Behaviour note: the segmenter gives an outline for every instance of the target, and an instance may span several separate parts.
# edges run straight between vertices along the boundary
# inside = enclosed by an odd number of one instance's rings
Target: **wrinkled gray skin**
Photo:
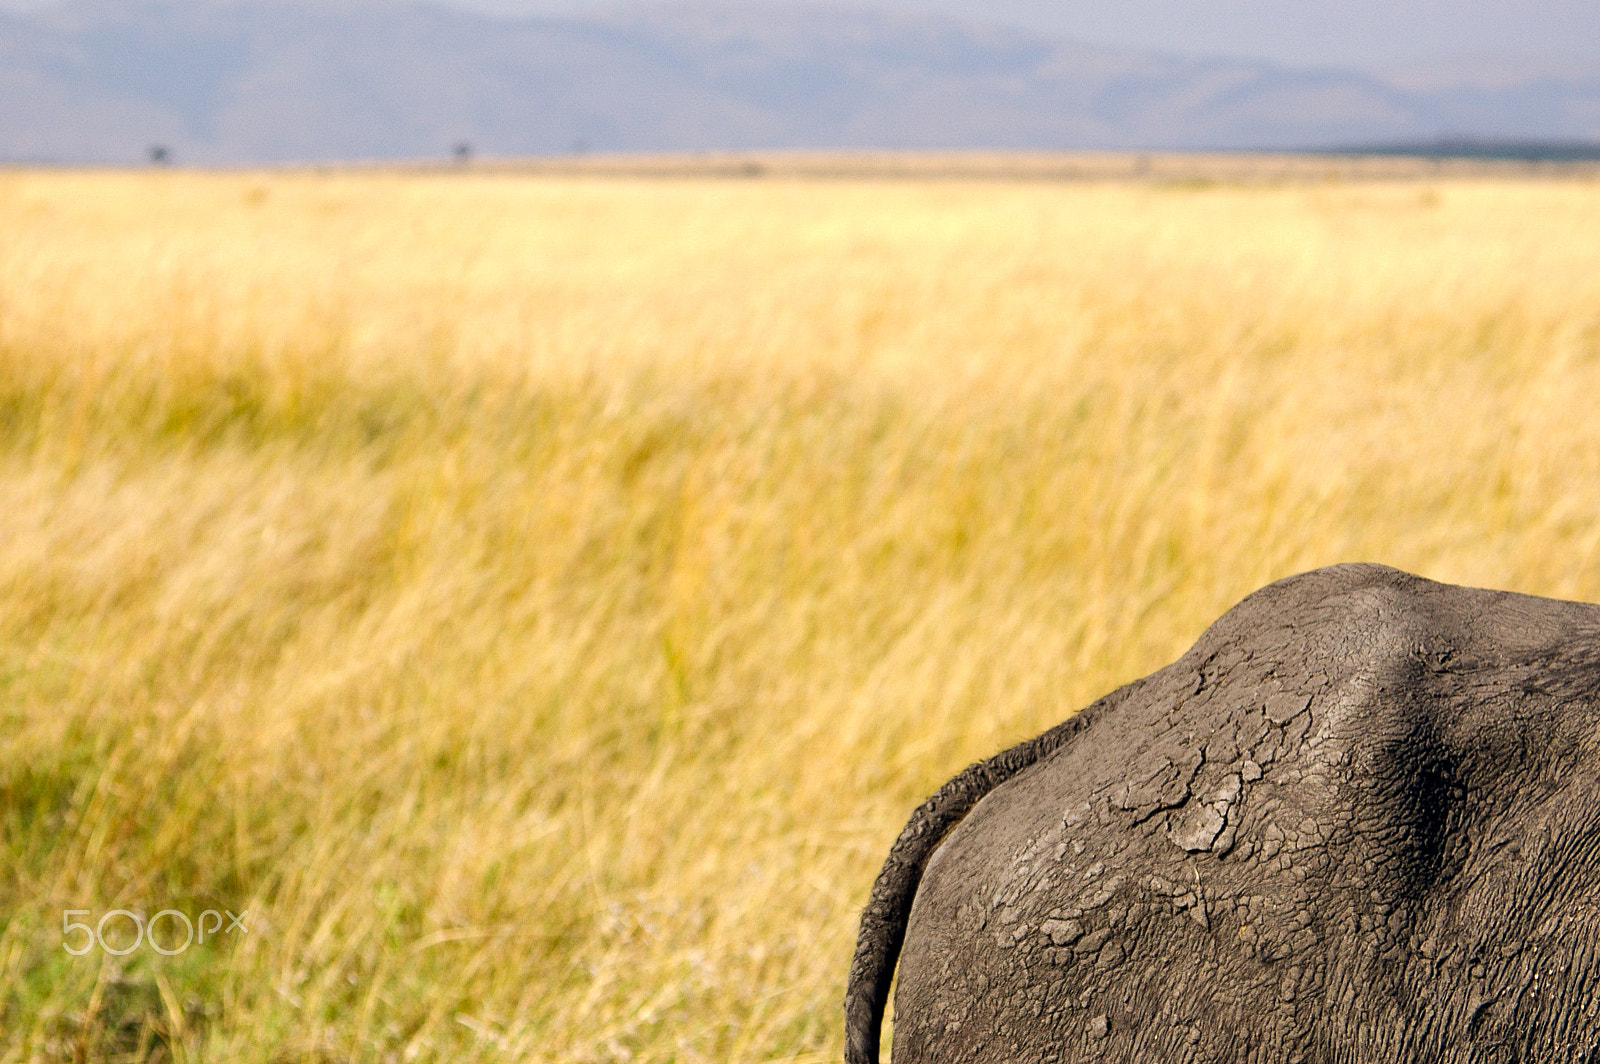
[[[1380,566],[1350,564],[1273,583],[1227,613],[1177,662],[1104,698],[1057,728],[962,773],[916,812],[891,854],[865,912],[846,1006],[850,1064],[876,1061],[879,1024],[898,953],[893,1064],[1128,1062],[1600,1062],[1600,607],[1434,583]]]

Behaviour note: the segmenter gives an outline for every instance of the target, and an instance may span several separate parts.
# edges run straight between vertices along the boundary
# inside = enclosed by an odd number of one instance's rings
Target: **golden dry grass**
[[[946,776],[1175,656],[1232,601],[1271,579],[1336,560],[1375,559],[1445,580],[1600,598],[1600,185],[1592,180],[1305,183],[1266,188],[981,182],[644,180],[480,175],[8,174],[0,177],[0,1059],[727,1061],[832,1059],[857,909],[903,816]],[[166,957],[65,954],[61,911],[248,909],[249,933]]]

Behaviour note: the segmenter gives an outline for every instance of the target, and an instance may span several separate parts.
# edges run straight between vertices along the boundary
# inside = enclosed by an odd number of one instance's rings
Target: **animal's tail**
[[[947,833],[990,791],[1060,748],[1070,736],[1090,723],[1092,707],[1044,733],[964,770],[915,810],[893,847],[875,882],[862,919],[848,983],[845,1005],[847,1064],[877,1064],[882,1021],[896,963],[902,947],[912,903],[926,863]]]

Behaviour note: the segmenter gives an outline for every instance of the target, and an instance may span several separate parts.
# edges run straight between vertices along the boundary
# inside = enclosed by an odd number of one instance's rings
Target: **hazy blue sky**
[[[1085,41],[1194,53],[1249,55],[1297,63],[1369,64],[1425,56],[1515,52],[1537,54],[1600,55],[1600,0],[857,0],[865,5],[944,11],[976,19],[1004,21],[1060,32]],[[571,11],[599,5],[605,0],[450,0],[458,5],[503,13]]]
[[[1325,62],[1346,65],[1369,65],[1419,57],[1499,54],[1600,56],[1600,0],[854,0],[859,5],[948,12],[978,20],[1001,21],[1049,30],[1089,42],[1162,49],[1181,53],[1255,56],[1298,64]],[[497,14],[565,14],[614,5],[614,0],[438,0]],[[0,0],[0,8],[20,9],[47,6],[51,0]],[[757,6],[766,0],[739,0]]]

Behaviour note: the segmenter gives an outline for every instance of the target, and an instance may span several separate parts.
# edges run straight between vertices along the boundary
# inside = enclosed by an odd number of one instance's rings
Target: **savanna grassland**
[[[1336,560],[1379,560],[1443,580],[1600,599],[1600,184],[1591,179],[1205,183],[528,177],[505,174],[236,174],[0,173],[0,1060],[824,1062],[839,1055],[838,1009],[860,904],[906,813],[949,775],[1178,655],[1219,612],[1265,581]],[[247,912],[246,928],[175,953],[68,954],[62,912]],[[133,936],[121,917],[104,927],[113,946]]]

